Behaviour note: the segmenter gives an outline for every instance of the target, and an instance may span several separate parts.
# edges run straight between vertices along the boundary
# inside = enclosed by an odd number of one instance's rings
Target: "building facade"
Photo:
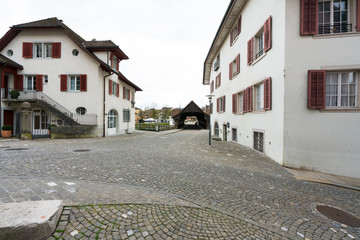
[[[213,99],[211,119],[214,133],[225,141],[234,141],[262,152],[277,162],[285,166],[360,178],[360,151],[358,147],[360,143],[360,89],[359,85],[360,63],[360,50],[353,47],[360,42],[360,0],[298,0],[294,1],[278,0],[261,1],[257,0],[232,0],[220,25],[204,64],[203,84],[210,85],[210,93],[214,95]]]
[[[125,77],[119,70],[120,61],[129,59],[122,50],[110,40],[102,41],[86,41],[68,27],[60,20],[56,18],[51,18],[12,26],[8,32],[0,39],[0,53],[6,64],[0,64],[1,88],[1,125],[8,124],[13,126],[13,134],[18,134],[20,122],[19,116],[21,109],[21,103],[28,101],[31,105],[32,136],[46,135],[48,126],[87,125],[94,126],[94,135],[99,136],[115,135],[135,131],[135,92],[142,90]],[[17,99],[12,98],[10,93],[13,89],[21,94]]]

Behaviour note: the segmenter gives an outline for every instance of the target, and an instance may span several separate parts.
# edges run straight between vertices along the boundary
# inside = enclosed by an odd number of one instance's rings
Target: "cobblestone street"
[[[315,207],[319,205],[334,206],[360,218],[360,191],[333,186],[297,180],[285,169],[260,153],[234,143],[213,141],[210,148],[208,142],[208,130],[197,131],[163,132],[137,132],[133,134],[113,137],[90,139],[46,140],[24,141],[14,140],[0,141],[0,202],[15,202],[59,199],[64,201],[65,207],[58,226],[51,239],[302,239],[360,239],[360,228],[347,226],[331,220],[316,211]]]

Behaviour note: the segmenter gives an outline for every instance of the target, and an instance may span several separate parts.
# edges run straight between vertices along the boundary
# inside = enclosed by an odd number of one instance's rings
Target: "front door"
[[[14,126],[14,112],[13,110],[4,110],[4,124],[2,125],[9,125]],[[12,129],[12,135],[14,131],[14,127]]]
[[[227,125],[225,124],[223,124],[223,141],[227,141]]]

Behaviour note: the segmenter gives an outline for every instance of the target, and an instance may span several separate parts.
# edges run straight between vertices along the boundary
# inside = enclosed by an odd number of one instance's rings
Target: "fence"
[[[145,123],[136,123],[135,126],[136,130],[140,130],[155,131],[161,131],[170,130],[175,128],[175,126],[167,124]]]

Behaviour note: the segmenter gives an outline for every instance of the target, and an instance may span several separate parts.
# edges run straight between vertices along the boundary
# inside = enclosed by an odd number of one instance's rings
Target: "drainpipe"
[[[103,102],[103,137],[105,137],[105,129],[106,117],[105,119],[106,113],[106,77],[113,75],[113,73],[112,73],[110,74],[109,74],[105,76],[104,77],[104,87]]]

